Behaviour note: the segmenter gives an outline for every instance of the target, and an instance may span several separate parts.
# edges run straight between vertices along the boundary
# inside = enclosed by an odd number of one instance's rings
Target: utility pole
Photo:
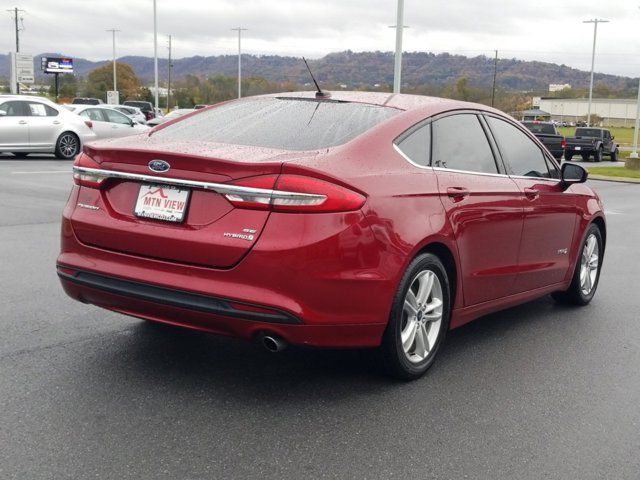
[[[172,35],[168,35],[168,78],[167,101],[166,109],[167,107],[167,113],[170,112],[171,82],[171,74],[173,65],[172,64]]]
[[[587,122],[588,126],[591,126],[591,117],[592,101],[593,91],[594,71],[595,53],[596,47],[597,29],[598,23],[608,23],[608,20],[598,19],[591,19],[593,20],[583,21],[583,23],[593,23],[594,25],[593,45],[592,52],[591,68],[590,81],[589,93],[588,110]]]
[[[112,59],[113,57],[113,91],[117,91],[117,77],[116,68],[117,70],[116,63],[116,43],[115,39],[116,35],[116,32],[120,32],[120,30],[114,29],[108,29],[107,32],[112,32],[112,50],[113,54]]]
[[[241,37],[242,31],[246,31],[248,29],[240,27],[237,27],[230,30],[238,32],[238,98],[241,98],[241,72],[242,68],[241,63]]]
[[[19,18],[20,12],[25,12],[25,10],[19,9],[17,6],[13,9],[9,9],[6,11],[12,13],[14,17],[15,29],[16,52],[16,56],[19,52],[19,30],[20,32],[19,23]],[[20,87],[19,83],[16,77],[16,91],[18,95],[20,92]],[[13,68],[15,68],[15,64],[14,66]]]
[[[629,157],[632,159],[636,159],[636,164],[639,157],[638,152],[638,131],[640,128],[640,81],[639,81],[637,102],[636,111],[636,115],[634,133],[633,150]]]
[[[401,89],[402,58],[402,46],[404,26],[403,24],[404,10],[404,0],[397,0],[397,19],[395,27],[394,25],[389,28],[396,28],[396,44],[395,53],[394,76],[394,82],[393,93],[400,93]]]
[[[158,59],[157,36],[157,1],[153,0],[153,16],[154,38],[154,86],[155,90],[154,95],[155,104],[154,105],[157,110],[159,105],[158,96],[159,92],[158,75]],[[154,110],[154,117],[156,113]]]
[[[493,77],[492,97],[491,100],[491,107],[494,107],[495,96],[496,90],[497,66],[498,62],[498,50],[495,50],[494,68]]]

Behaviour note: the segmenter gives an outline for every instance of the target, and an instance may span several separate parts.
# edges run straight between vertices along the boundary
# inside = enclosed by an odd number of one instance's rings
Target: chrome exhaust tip
[[[271,352],[276,353],[281,351],[286,348],[287,344],[284,340],[279,337],[270,335],[264,335],[262,338],[262,344],[265,348]]]

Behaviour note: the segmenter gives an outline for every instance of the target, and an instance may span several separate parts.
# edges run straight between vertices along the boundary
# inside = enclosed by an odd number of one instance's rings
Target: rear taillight
[[[84,122],[88,128],[92,129],[93,128],[93,124],[92,121],[88,120],[85,120]]]
[[[566,143],[567,143],[565,138],[563,137],[561,141],[561,148],[565,149],[566,147]]]
[[[85,153],[82,153],[77,156],[73,166],[74,166],[74,170],[73,176],[75,185],[91,188],[99,188],[106,179],[107,177],[92,172],[78,171],[75,167],[79,167],[95,169],[99,169],[101,167],[94,160]]]
[[[357,192],[333,183],[311,177],[284,174],[279,177],[272,175],[253,177],[237,181],[232,184],[244,188],[241,190],[225,193],[225,197],[236,207],[241,208],[268,210],[278,212],[301,213],[322,213],[358,210],[364,203],[365,197]]]

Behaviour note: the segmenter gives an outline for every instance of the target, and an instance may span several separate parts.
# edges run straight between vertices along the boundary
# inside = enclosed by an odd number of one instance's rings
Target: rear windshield
[[[87,98],[73,98],[72,104],[94,105],[97,105],[101,102],[97,99]]]
[[[524,124],[532,133],[537,134],[548,134],[552,135],[556,133],[555,127],[551,124],[524,122]]]
[[[577,128],[575,134],[575,136],[591,137],[600,138],[602,135],[602,130],[589,128]]]
[[[309,99],[262,98],[258,99],[231,103],[196,114],[154,133],[155,137],[178,141],[203,141],[300,151],[321,149],[343,144],[369,129],[399,113],[396,109],[365,104]]]

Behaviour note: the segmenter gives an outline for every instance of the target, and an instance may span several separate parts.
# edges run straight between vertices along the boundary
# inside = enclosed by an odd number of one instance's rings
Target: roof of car
[[[432,106],[446,104],[447,109],[464,108],[476,108],[477,104],[442,98],[408,94],[396,94],[383,92],[333,91],[329,92],[331,96],[325,100],[341,101],[359,103],[364,103],[373,105],[390,107],[407,111]],[[269,97],[315,99],[316,91],[304,91],[302,92],[291,92],[265,95]]]

